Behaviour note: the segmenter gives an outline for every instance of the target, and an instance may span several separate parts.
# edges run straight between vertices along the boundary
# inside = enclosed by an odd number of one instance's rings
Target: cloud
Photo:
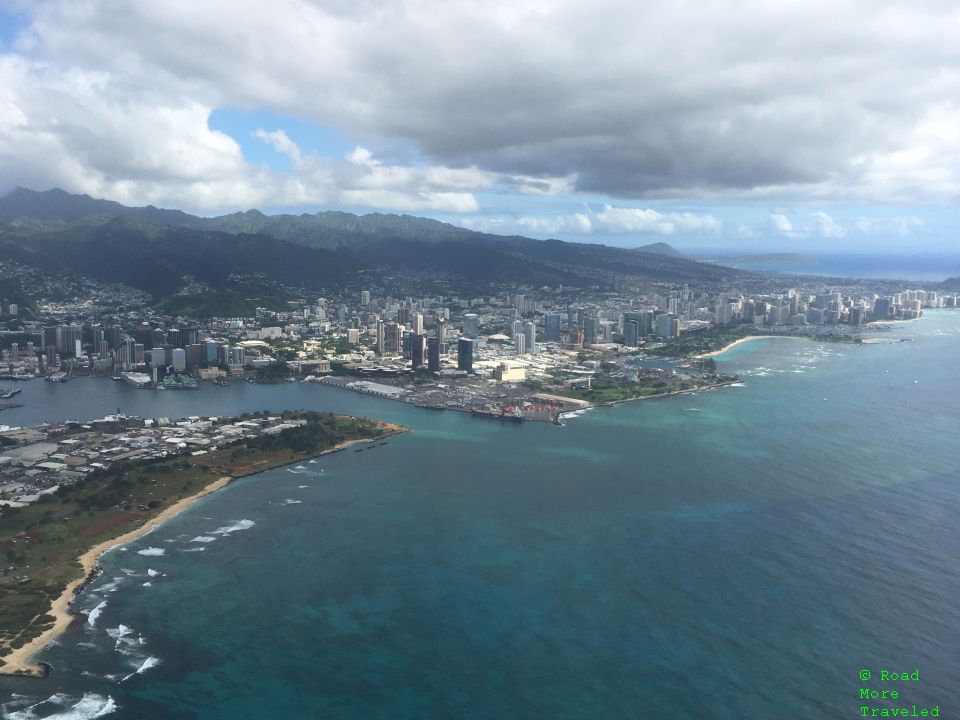
[[[411,209],[478,208],[475,192],[490,190],[536,195],[575,191],[610,198],[678,198],[828,200],[903,203],[955,203],[960,192],[960,7],[948,0],[877,4],[868,0],[732,5],[721,0],[697,3],[695,24],[675,5],[616,0],[555,4],[532,0],[434,3],[423,0],[281,0],[268,4],[245,0],[168,0],[162,3],[119,3],[102,0],[20,1],[33,21],[0,62],[0,184],[53,185],[141,200],[192,198],[210,208],[305,197],[328,197],[315,186],[348,181],[339,197]],[[399,142],[419,153],[416,163],[383,157],[379,165],[338,158],[333,169],[304,156],[281,130],[267,129],[256,136],[290,157],[296,167],[288,177],[247,166],[236,142],[206,126],[211,110],[223,107],[272,111],[337,128],[368,149]],[[683,220],[650,221],[638,216],[617,221],[684,231]]]
[[[278,152],[286,156],[295,164],[299,164],[302,160],[300,149],[288,136],[283,129],[269,132],[259,128],[253,132],[253,136],[262,141],[270,145]]]
[[[841,238],[847,236],[847,230],[843,227],[835,222],[831,216],[824,212],[816,212],[811,214],[810,218],[813,226],[812,232],[820,237],[829,238]]]
[[[926,232],[926,224],[922,219],[912,216],[901,216],[889,218],[873,218],[861,217],[856,219],[852,224],[853,229],[864,235],[895,235],[901,237],[906,237],[913,234]]]
[[[789,234],[794,231],[793,224],[785,215],[777,213],[771,213],[769,217],[769,221],[774,230],[783,234]]]
[[[509,218],[481,218],[474,220],[467,219],[463,223],[471,228],[497,232],[523,232],[538,236],[609,234],[632,234],[669,236],[678,235],[708,235],[721,233],[722,223],[711,215],[688,213],[663,213],[647,208],[616,207],[606,203],[597,213],[590,210],[563,215]]]

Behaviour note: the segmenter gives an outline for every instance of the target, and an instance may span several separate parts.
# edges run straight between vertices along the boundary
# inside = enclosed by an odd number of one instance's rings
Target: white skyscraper
[[[531,322],[525,322],[523,330],[525,351],[532,354],[537,354],[535,323]]]
[[[515,354],[520,355],[524,354],[526,350],[525,346],[526,344],[525,336],[522,332],[518,332],[514,334],[513,338],[515,349]]]

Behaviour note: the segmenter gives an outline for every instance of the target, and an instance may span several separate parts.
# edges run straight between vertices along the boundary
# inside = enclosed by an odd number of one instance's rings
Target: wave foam
[[[91,610],[88,615],[88,623],[90,627],[95,627],[95,623],[101,612],[103,608],[107,605],[107,601],[104,600]]]
[[[218,535],[227,535],[231,533],[251,528],[256,524],[253,520],[243,519],[231,525],[223,526],[211,531],[211,534]]]
[[[138,555],[151,556],[161,556],[165,554],[165,548],[149,547],[138,551]]]
[[[161,574],[157,571],[153,569],[149,569],[148,568],[147,573],[149,577],[155,577]]]
[[[214,537],[205,535],[201,535],[193,538],[190,542],[199,543],[209,543],[214,541],[217,539]]]
[[[284,501],[283,505],[288,505],[301,504],[302,502],[303,501],[299,500],[290,499],[289,498]]]
[[[143,673],[147,670],[160,664],[160,659],[151,655],[145,659],[137,669],[120,680],[118,684],[124,682],[132,677]]]
[[[35,712],[35,708],[48,704],[60,706],[61,711],[50,715],[43,716],[44,720],[87,720],[104,717],[117,710],[117,706],[112,697],[99,695],[92,693],[86,693],[79,701],[71,705],[74,699],[62,694],[56,694],[45,700],[22,710],[4,715],[11,720],[39,720],[40,716]]]

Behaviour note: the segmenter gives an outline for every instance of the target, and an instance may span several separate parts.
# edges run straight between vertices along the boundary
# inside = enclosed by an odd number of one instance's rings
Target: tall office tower
[[[202,364],[209,366],[216,366],[218,363],[218,344],[211,340],[206,340],[203,344],[204,351]]]
[[[160,347],[155,347],[150,352],[150,358],[149,362],[152,367],[160,367],[165,365],[166,354],[164,348]]]
[[[386,341],[385,334],[385,323],[379,319],[376,322],[376,352],[380,355],[385,354]]]
[[[63,325],[56,328],[56,344],[58,352],[62,355],[72,356],[78,356],[77,345],[80,341],[82,336],[82,327],[78,325]]]
[[[473,372],[473,353],[474,343],[473,339],[461,338],[458,340],[457,355],[458,369],[469,372]]]
[[[522,334],[523,330],[523,321],[519,319],[512,322],[511,331],[511,336],[518,334]]]
[[[118,324],[112,324],[106,331],[106,338],[110,345],[111,349],[116,349],[120,347],[122,336],[122,327]]]
[[[412,319],[412,328],[413,332],[420,335],[424,335],[424,316],[420,313],[416,313]]]
[[[384,352],[389,355],[394,355],[400,353],[400,326],[395,322],[390,321],[385,324],[385,329]]]
[[[171,345],[175,347],[181,347],[181,331],[177,328],[172,328],[167,331],[166,336],[166,343]]]
[[[94,353],[98,353],[100,345],[105,339],[105,334],[102,326],[97,325],[91,328],[91,342]]]
[[[661,314],[657,319],[657,335],[662,338],[670,338],[674,337],[674,316],[669,313]]]
[[[440,361],[440,342],[438,338],[427,338],[427,356],[428,370],[431,372],[435,372],[439,371],[441,366]]]
[[[205,345],[197,343],[191,343],[184,348],[185,356],[185,363],[187,371],[194,371],[198,369],[204,364],[205,358]]]
[[[186,369],[186,353],[184,349],[180,348],[174,348],[172,351],[172,365],[175,372],[184,372]]]
[[[561,338],[561,315],[554,313],[545,314],[545,340],[552,342],[559,342]]]
[[[410,307],[400,306],[397,311],[397,321],[399,324],[408,325],[410,324],[411,312]]]
[[[639,344],[639,323],[637,320],[629,319],[624,321],[624,345],[631,347],[637,347]]]
[[[58,329],[56,326],[43,327],[42,336],[42,347],[45,348],[52,346],[57,347]]]
[[[151,334],[152,338],[152,343],[153,347],[158,347],[162,346],[166,344],[166,334],[164,330],[160,327],[153,329]]]
[[[466,313],[463,317],[463,332],[467,337],[474,338],[478,337],[480,333],[479,326],[479,316],[474,313]]]
[[[523,332],[526,352],[533,354],[537,354],[536,335],[535,324],[532,322],[525,322]]]
[[[596,317],[592,315],[583,318],[583,343],[590,346],[596,342],[598,331],[598,321]]]
[[[367,290],[362,290],[361,293],[360,302],[363,307],[369,306],[370,302],[370,292]]]
[[[15,342],[11,344],[11,361],[15,363],[19,361],[20,357],[19,348],[19,344]]]
[[[523,355],[526,351],[526,340],[525,336],[523,332],[518,332],[513,334],[513,339],[515,350],[515,355]]]
[[[97,356],[101,359],[108,359],[110,356],[110,350],[109,343],[105,340],[101,340],[95,349]]]
[[[437,316],[436,321],[436,338],[441,345],[445,342],[445,326],[446,320],[442,317]]]
[[[144,322],[137,326],[134,332],[135,341],[145,346],[149,345],[152,346],[153,332],[153,328],[148,323]]]
[[[139,343],[134,343],[134,362],[139,365],[145,363],[145,355],[146,353],[144,344]]]
[[[887,319],[892,316],[893,304],[891,297],[881,297],[875,301],[872,320],[882,320]]]
[[[514,307],[515,307],[522,313],[524,308],[525,300],[526,299],[524,294],[516,294],[513,300]]]
[[[423,334],[417,333],[411,334],[411,365],[414,370],[423,366],[426,353],[426,339]]]

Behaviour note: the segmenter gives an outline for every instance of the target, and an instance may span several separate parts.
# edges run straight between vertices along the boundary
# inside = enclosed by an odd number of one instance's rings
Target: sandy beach
[[[46,667],[32,662],[32,657],[61,635],[70,624],[75,616],[70,613],[69,605],[77,591],[82,588],[96,571],[100,557],[110,550],[130,542],[150,532],[181,512],[203,497],[222,488],[235,478],[231,476],[223,476],[204,487],[201,491],[178,501],[139,527],[115,538],[102,542],[83,553],[78,560],[84,570],[82,576],[69,583],[64,590],[53,602],[47,613],[54,617],[53,625],[21,647],[0,659],[4,663],[0,669],[0,674],[22,677],[45,677],[48,671]],[[317,454],[324,455],[343,450],[355,444],[372,442],[408,431],[405,427],[392,423],[383,423],[391,433],[377,438],[362,438],[341,443]],[[259,473],[271,468],[260,468],[236,477]]]
[[[737,346],[754,340],[767,339],[781,339],[785,338],[796,339],[807,339],[802,337],[787,335],[754,335],[742,338],[730,343],[722,348],[711,352],[695,356],[696,359],[704,359],[720,355]]]
[[[234,478],[228,476],[218,478],[194,495],[182,499],[170,506],[140,527],[90,548],[77,559],[84,570],[82,576],[69,583],[61,594],[52,603],[47,613],[54,617],[54,624],[49,628],[26,644],[0,659],[5,663],[0,669],[0,674],[33,677],[45,677],[48,669],[32,662],[32,657],[65,631],[74,617],[69,611],[69,605],[78,589],[86,583],[96,570],[101,556],[110,550],[141,537],[184,510],[199,499],[223,487]]]

